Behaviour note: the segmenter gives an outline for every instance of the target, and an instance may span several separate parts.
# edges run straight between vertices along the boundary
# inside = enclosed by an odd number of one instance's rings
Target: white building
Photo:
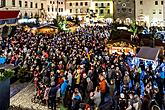
[[[59,15],[63,15],[61,16],[65,15],[65,0],[47,0],[47,7],[46,11],[48,18],[56,18],[57,14]]]
[[[48,0],[0,0],[0,10],[20,10],[20,14],[19,15],[23,17],[25,16],[32,17],[36,16],[36,15],[40,17],[45,14],[45,10],[44,10],[46,7],[46,1]]]
[[[68,15],[75,16],[76,14],[79,18],[83,18],[86,14],[87,16],[87,14],[89,11],[89,9],[91,2],[90,0],[66,0],[66,15],[70,16]]]
[[[135,5],[136,9],[135,11],[136,13],[136,20],[138,24],[142,24],[146,23],[147,26],[163,26],[164,24],[165,15],[164,10],[165,9],[164,4],[164,0],[136,0],[135,4],[136,6]]]

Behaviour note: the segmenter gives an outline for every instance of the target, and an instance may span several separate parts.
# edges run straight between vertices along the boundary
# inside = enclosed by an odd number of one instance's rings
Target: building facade
[[[164,4],[164,0],[151,0],[153,1],[149,0],[136,0],[136,20],[138,24],[143,25],[144,23],[148,26],[163,26],[164,24],[165,16],[164,12],[165,8]]]
[[[40,16],[38,17],[44,16],[44,14],[46,6],[45,3],[46,5],[46,0],[0,0],[0,10],[20,10],[20,12],[19,17],[23,17],[25,16],[29,17]]]
[[[113,16],[113,1],[112,0],[106,1],[108,0],[92,0],[91,3],[90,9],[94,11],[95,14],[96,12],[96,16],[100,18],[100,17],[103,18],[112,18]]]
[[[65,0],[47,0],[47,7],[46,12],[48,16],[47,17],[51,19],[52,18],[56,18],[57,15],[61,15],[64,16],[65,14]]]
[[[113,1],[114,7],[114,20],[119,19],[123,21],[126,21],[124,20],[129,19],[133,21],[135,20],[135,0],[115,0]]]
[[[91,2],[90,0],[66,0],[66,15],[70,16],[74,16],[77,15],[79,17],[84,17],[88,12],[89,14],[89,9]]]

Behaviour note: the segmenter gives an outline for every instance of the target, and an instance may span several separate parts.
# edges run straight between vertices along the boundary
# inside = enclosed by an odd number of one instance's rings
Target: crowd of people
[[[80,27],[77,31],[73,32],[60,32],[54,35],[44,34],[34,34],[29,32],[23,31],[23,27],[16,30],[14,35],[10,37],[6,36],[0,38],[1,42],[0,47],[0,56],[6,57],[6,63],[11,64],[18,65],[22,67],[26,67],[30,71],[31,71],[34,77],[34,84],[36,91],[36,96],[47,104],[52,110],[56,110],[57,106],[56,103],[62,104],[66,107],[71,110],[92,110],[96,109],[105,110],[159,110],[164,108],[164,96],[165,84],[164,80],[165,74],[163,62],[159,62],[159,65],[156,70],[152,70],[152,65],[147,66],[146,68],[142,60],[139,65],[133,67],[135,68],[130,68],[128,61],[134,57],[131,54],[127,55],[124,54],[120,55],[116,53],[109,54],[108,50],[106,46],[110,37],[111,28],[108,26],[100,27],[102,26],[87,26],[85,27]]]

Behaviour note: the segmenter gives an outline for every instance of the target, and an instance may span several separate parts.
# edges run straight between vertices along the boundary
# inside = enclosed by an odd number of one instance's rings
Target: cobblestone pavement
[[[10,97],[13,97],[15,95],[28,85],[28,83],[29,82],[21,83],[18,81],[10,85]]]
[[[14,96],[10,98],[10,106],[12,106],[8,109],[11,110],[48,110],[47,106],[44,106],[40,104],[31,102],[31,100],[33,96],[34,91],[34,87],[33,84],[29,83],[31,84],[27,84],[29,85],[23,89],[15,95]],[[57,108],[57,110],[61,110],[63,109]]]

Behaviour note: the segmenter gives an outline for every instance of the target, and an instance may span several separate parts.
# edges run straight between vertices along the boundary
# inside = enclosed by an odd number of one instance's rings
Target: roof
[[[50,25],[45,25],[38,27],[38,29],[45,28],[52,28],[57,29],[57,27]]]
[[[135,56],[138,58],[143,59],[147,60],[145,59],[155,61],[157,59],[159,52],[160,49],[158,48],[145,47],[141,47],[137,55]]]
[[[0,19],[8,19],[17,18],[17,17],[19,13],[19,11],[0,11]]]

